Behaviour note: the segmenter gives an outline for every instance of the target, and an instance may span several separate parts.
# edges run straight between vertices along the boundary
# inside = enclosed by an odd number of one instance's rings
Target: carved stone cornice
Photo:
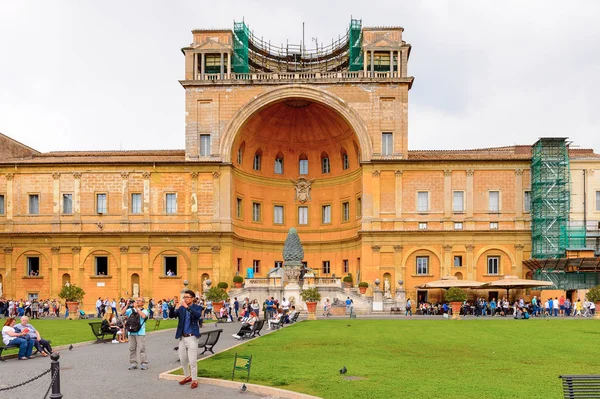
[[[123,171],[125,172],[121,172],[121,176],[123,179],[127,179],[129,178],[129,174],[131,173],[127,172]]]
[[[14,176],[13,173],[7,173],[6,172],[5,177],[7,181],[12,181]]]
[[[443,250],[446,252],[451,252],[453,247],[452,245],[443,245]]]
[[[60,252],[60,247],[56,246],[51,248],[51,252],[54,254],[59,254]]]
[[[516,250],[520,251],[524,249],[524,245],[522,244],[515,244],[514,247]]]
[[[220,176],[220,172],[213,172],[213,177],[214,179],[218,179]]]
[[[469,252],[473,252],[475,246],[472,244],[467,244],[466,246],[465,244],[466,251]]]
[[[149,172],[143,172],[142,175],[144,179],[150,179],[151,173]]]
[[[75,172],[74,171],[73,176],[76,179],[80,179],[82,177],[82,173],[80,172]]]
[[[451,177],[452,175],[452,170],[444,170],[444,176],[447,177]]]
[[[198,178],[199,174],[198,172],[191,172],[190,174],[191,178],[195,180],[196,179]]]
[[[372,177],[377,178],[380,176],[380,171],[378,170],[376,170],[372,172]]]
[[[120,253],[128,253],[129,249],[129,246],[120,246],[119,251],[120,249]]]
[[[199,246],[190,246],[190,252],[193,253],[198,253],[199,251]]]
[[[474,173],[474,170],[473,169],[470,169],[466,170],[466,173],[467,177],[473,177]]]
[[[221,247],[218,245],[214,245],[216,246],[212,246],[211,249],[213,253],[219,253],[221,251]]]
[[[402,177],[403,173],[403,171],[401,170],[396,170],[395,173],[395,177],[400,178]]]
[[[522,176],[523,174],[523,169],[519,169],[521,168],[515,170],[515,175],[518,176]]]
[[[60,179],[60,173],[53,173],[52,176],[53,180],[57,180]]]
[[[595,171],[594,169],[588,169],[587,168],[586,173],[588,176],[593,176]]]
[[[397,252],[401,252],[403,250],[403,246],[401,245],[397,245],[393,246],[394,251]]]
[[[141,248],[141,252],[144,253],[149,253],[150,251],[150,247],[148,246],[142,246]]]
[[[373,252],[379,252],[381,248],[379,245],[372,245],[371,247]]]
[[[81,247],[79,246],[73,246],[72,248],[71,246],[72,253],[75,254],[79,254],[81,251]]]
[[[3,249],[5,254],[12,254],[13,250],[13,247],[4,247]]]

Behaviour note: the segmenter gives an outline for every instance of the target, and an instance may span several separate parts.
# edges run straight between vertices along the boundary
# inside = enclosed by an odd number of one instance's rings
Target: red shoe
[[[194,380],[191,385],[191,389],[194,389],[198,387],[198,381],[196,380]]]
[[[192,380],[191,376],[187,376],[189,377],[185,377],[183,380],[179,381],[180,386],[181,385],[184,385],[192,381]]]

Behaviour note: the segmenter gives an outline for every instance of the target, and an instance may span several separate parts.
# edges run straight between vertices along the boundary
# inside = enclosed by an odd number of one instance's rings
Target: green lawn
[[[595,320],[471,320],[458,321],[440,320],[335,320],[304,322],[291,326],[200,362],[198,374],[204,377],[230,379],[234,353],[253,355],[253,361],[250,382],[282,388],[328,398],[542,398],[546,399],[560,397],[562,392],[559,374],[600,374],[600,347],[596,341],[600,336],[600,322]],[[348,372],[344,377],[337,371],[346,365]]]

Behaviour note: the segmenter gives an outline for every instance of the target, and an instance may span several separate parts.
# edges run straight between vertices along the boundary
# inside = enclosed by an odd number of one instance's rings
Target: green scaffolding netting
[[[349,31],[349,71],[359,71],[363,69],[362,39],[362,20],[352,19],[351,20]]]
[[[233,69],[234,73],[249,73],[248,50],[248,43],[250,35],[250,31],[245,22],[234,22],[234,36]]]
[[[558,289],[568,291],[568,290],[587,289],[591,288],[599,284],[599,273],[589,272],[568,272],[543,269],[538,269],[533,274],[533,279],[553,282],[555,286],[547,287],[539,287],[539,289]]]

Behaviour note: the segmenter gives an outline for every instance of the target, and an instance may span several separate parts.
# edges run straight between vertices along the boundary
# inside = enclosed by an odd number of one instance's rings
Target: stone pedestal
[[[300,288],[298,284],[290,282],[283,289],[283,297],[287,298],[288,301],[295,306],[297,311],[305,309],[305,303],[301,300],[300,295]]]
[[[373,291],[373,312],[375,313],[379,312],[383,312],[383,293],[377,286]]]
[[[396,303],[396,306],[402,308],[400,309],[404,309],[406,305],[406,291],[403,289],[401,289],[396,291],[395,299]]]

